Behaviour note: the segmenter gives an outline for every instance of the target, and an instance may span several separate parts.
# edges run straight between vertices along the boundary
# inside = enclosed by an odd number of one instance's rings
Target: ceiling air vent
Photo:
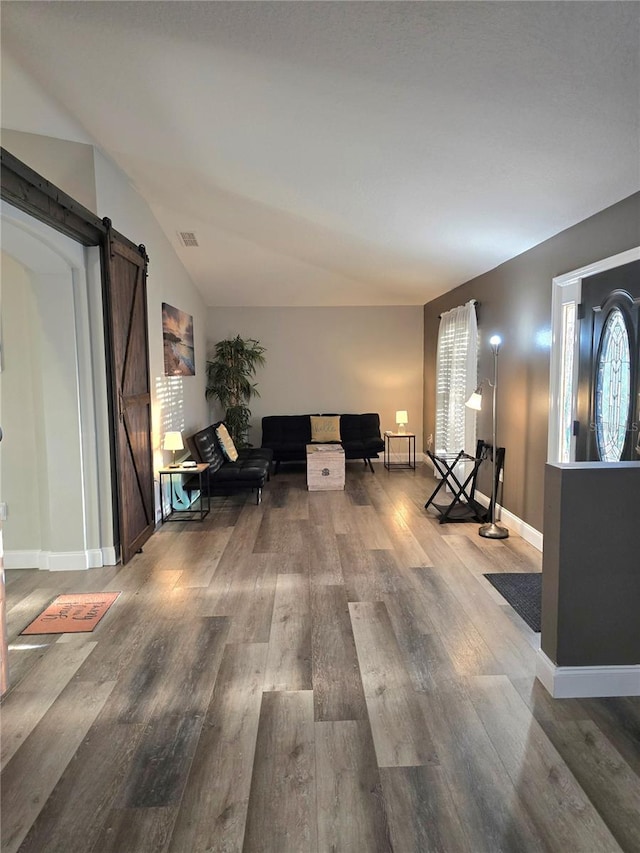
[[[195,232],[187,231],[178,231],[178,236],[181,243],[185,248],[198,247],[199,245]]]

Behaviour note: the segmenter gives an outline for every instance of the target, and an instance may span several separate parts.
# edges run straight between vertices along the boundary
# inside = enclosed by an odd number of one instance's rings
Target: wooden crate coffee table
[[[343,490],[345,485],[345,454],[343,448],[337,444],[311,444],[306,446],[307,466],[307,476],[308,490],[312,491],[319,490]]]

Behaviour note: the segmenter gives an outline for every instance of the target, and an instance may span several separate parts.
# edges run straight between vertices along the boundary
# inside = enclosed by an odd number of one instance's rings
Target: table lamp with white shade
[[[174,468],[179,467],[179,463],[176,463],[175,458],[176,451],[184,449],[184,445],[181,431],[169,431],[165,433],[163,444],[163,449],[173,451],[172,463],[168,466]]]
[[[396,416],[395,420],[398,427],[398,434],[405,434],[405,427],[408,421],[408,414],[406,410],[396,410]]]

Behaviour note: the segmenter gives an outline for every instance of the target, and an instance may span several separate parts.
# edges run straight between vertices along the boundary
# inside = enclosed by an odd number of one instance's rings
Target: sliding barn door
[[[105,276],[105,306],[110,334],[110,358],[112,418],[114,423],[114,480],[117,491],[117,520],[122,562],[126,563],[142,546],[154,531],[154,497],[151,436],[151,413],[146,290],[147,257],[143,246],[136,250],[120,241],[109,227],[105,248],[104,268]]]

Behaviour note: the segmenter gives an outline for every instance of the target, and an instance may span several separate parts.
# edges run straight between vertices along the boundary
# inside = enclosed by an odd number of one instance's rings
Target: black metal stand
[[[427,449],[428,456],[442,479],[425,504],[425,510],[431,505],[440,513],[440,524],[448,522],[473,520],[480,522],[486,521],[488,514],[487,509],[474,499],[476,477],[484,457],[473,457],[462,451],[455,455],[436,455]],[[452,492],[451,501],[447,504],[436,504],[435,499],[439,492],[447,486]],[[455,471],[456,466],[463,462],[471,463],[471,469],[462,483]]]

